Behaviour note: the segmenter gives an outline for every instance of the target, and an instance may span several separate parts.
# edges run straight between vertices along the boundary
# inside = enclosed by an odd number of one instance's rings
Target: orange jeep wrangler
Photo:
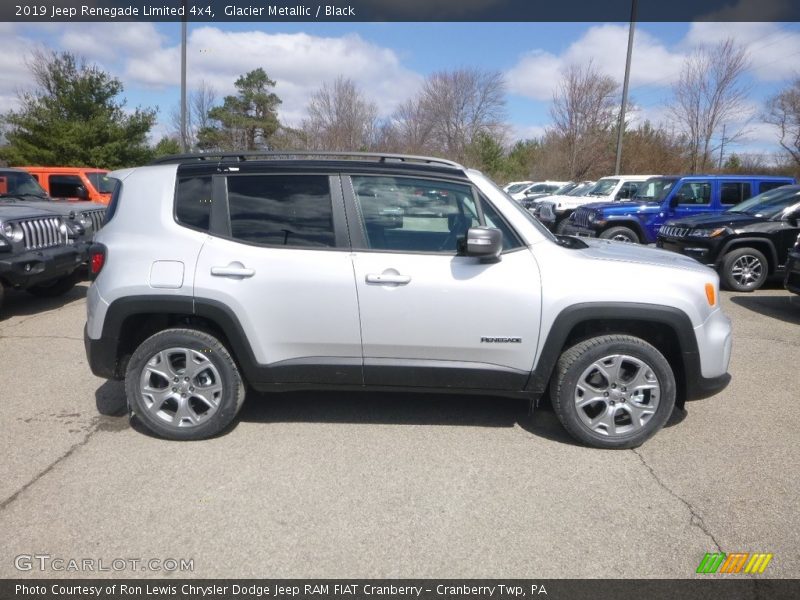
[[[102,203],[107,205],[110,201],[114,186],[113,181],[107,177],[108,170],[85,167],[56,167],[22,166],[17,167],[28,172],[33,175],[52,198],[79,201],[89,201]]]

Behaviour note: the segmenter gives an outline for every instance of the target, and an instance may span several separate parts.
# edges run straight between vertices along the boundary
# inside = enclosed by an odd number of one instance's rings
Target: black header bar
[[[299,0],[291,1],[269,0],[3,0],[0,4],[0,21],[25,22],[171,21],[212,22],[457,22],[624,22],[630,19],[632,0],[321,0]],[[800,2],[794,0],[638,0],[638,20],[645,22],[735,21],[755,22],[759,21],[794,22],[800,20]]]

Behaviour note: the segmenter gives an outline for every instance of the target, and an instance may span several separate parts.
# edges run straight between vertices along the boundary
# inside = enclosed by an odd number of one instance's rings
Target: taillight
[[[91,280],[94,280],[100,273],[105,263],[106,255],[106,247],[100,244],[95,244],[90,247],[89,252],[89,276]]]

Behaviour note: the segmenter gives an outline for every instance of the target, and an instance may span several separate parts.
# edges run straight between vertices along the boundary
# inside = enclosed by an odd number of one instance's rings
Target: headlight
[[[725,228],[716,228],[712,229],[698,229],[692,230],[689,234],[689,236],[693,237],[710,238],[717,237],[725,232]]]
[[[88,227],[91,223],[90,219],[86,213],[81,213],[79,217],[78,221],[84,228]]]
[[[592,212],[591,212],[587,214],[587,219],[589,223],[593,223],[596,219],[596,213]]]
[[[14,242],[20,242],[23,238],[23,231],[19,225],[11,224],[5,224],[3,227],[3,235],[10,240]]]

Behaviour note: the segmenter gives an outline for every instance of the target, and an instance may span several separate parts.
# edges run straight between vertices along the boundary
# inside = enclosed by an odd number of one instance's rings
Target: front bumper
[[[691,243],[687,244],[686,241],[659,237],[656,242],[656,247],[681,254],[692,258],[708,266],[714,267],[716,263],[716,252],[713,248],[695,243]]]
[[[85,261],[85,250],[80,246],[69,245],[39,250],[34,250],[16,254],[0,255],[0,278],[15,288],[25,289],[37,284],[53,280],[73,273]]]
[[[565,226],[564,231],[564,235],[576,236],[581,237],[597,237],[597,233],[594,230],[576,226],[570,223]]]

